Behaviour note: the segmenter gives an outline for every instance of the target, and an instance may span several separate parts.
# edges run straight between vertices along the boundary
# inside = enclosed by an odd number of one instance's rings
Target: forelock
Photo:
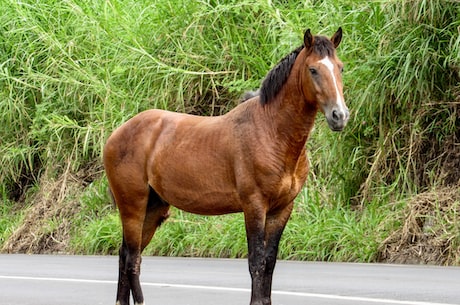
[[[315,38],[313,48],[313,52],[317,54],[321,57],[325,57],[327,56],[331,57],[334,55],[335,49],[335,48],[332,42],[329,38],[322,36],[315,36]]]

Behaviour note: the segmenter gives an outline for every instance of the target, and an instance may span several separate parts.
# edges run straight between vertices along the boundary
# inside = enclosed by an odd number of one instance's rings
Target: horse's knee
[[[250,305],[271,305],[271,299],[269,298],[261,298],[261,299],[253,301],[251,301]]]
[[[256,260],[252,261],[249,262],[249,271],[252,277],[262,276],[265,272],[266,267],[265,260],[264,258],[257,258]]]
[[[128,254],[126,260],[126,268],[129,275],[139,275],[140,273],[140,267],[142,259],[140,254],[137,250],[136,252]]]

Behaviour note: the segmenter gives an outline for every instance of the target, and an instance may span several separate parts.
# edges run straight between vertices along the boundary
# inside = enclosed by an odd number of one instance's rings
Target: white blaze
[[[327,67],[327,68],[331,75],[335,88],[336,91],[337,105],[342,113],[346,113],[347,109],[345,105],[344,101],[339,91],[336,78],[334,72],[334,65],[330,59],[329,57],[326,57],[319,61],[319,63],[320,63]]]

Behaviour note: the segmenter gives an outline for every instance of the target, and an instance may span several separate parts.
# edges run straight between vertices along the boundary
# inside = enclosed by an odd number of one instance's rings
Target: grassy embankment
[[[329,131],[321,115],[308,145],[312,167],[307,185],[298,198],[295,211],[282,239],[280,257],[305,260],[376,261],[383,256],[391,260],[391,250],[397,248],[399,232],[414,243],[422,237],[441,242],[441,250],[451,255],[438,263],[459,263],[460,247],[458,222],[459,196],[445,208],[436,190],[443,185],[450,190],[458,184],[458,156],[458,86],[460,51],[458,4],[448,1],[406,1],[399,3],[336,0],[327,3],[308,1],[303,4],[265,1],[127,1],[98,1],[88,2],[44,0],[0,3],[0,36],[0,188],[1,194],[0,243],[5,251],[39,252],[56,251],[75,253],[115,253],[120,243],[120,223],[108,197],[100,160],[102,145],[112,129],[143,109],[156,108],[206,115],[218,115],[235,106],[238,98],[244,91],[258,87],[266,72],[281,58],[301,43],[303,32],[307,26],[315,33],[330,35],[341,25],[346,33],[338,54],[346,65],[344,76],[345,96],[353,115],[345,132],[338,134]],[[157,233],[145,254],[242,257],[246,252],[242,215],[215,217],[196,216],[173,210],[172,217]],[[413,216],[414,195],[431,190],[433,208]],[[421,230],[408,235],[407,215],[412,215]]]

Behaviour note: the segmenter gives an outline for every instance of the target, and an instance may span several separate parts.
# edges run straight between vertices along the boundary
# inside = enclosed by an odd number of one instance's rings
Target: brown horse
[[[259,94],[240,104],[225,115],[214,117],[203,117],[158,110],[147,110],[128,120],[109,137],[104,149],[104,164],[111,191],[120,213],[123,229],[123,240],[120,251],[117,305],[128,305],[131,291],[135,304],[143,304],[144,300],[139,281],[142,250],[147,246],[159,225],[168,217],[170,205],[189,212],[206,215],[216,215],[243,211],[247,236],[249,269],[252,280],[251,305],[271,305],[271,288],[279,241],[292,210],[294,200],[306,181],[308,166],[305,145],[319,109],[324,113],[330,128],[334,131],[341,131],[348,121],[349,112],[344,102],[341,78],[342,64],[335,54],[342,37],[342,31],[340,27],[331,39],[321,36],[313,36],[308,29],[304,36],[304,44],[285,57],[268,74],[262,84]]]

